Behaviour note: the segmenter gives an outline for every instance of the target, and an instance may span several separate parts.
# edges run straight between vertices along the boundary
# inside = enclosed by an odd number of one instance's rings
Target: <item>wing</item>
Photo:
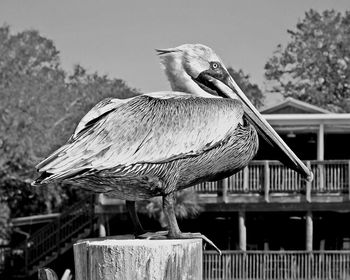
[[[121,103],[115,102],[115,106],[105,110],[100,109],[102,113],[91,119],[87,115],[78,126],[76,131],[67,144],[62,147],[47,159],[38,165],[39,171],[50,173],[49,179],[60,179],[72,176],[84,170],[101,170],[142,163],[162,163],[199,154],[218,145],[223,141],[228,138],[242,120],[243,111],[241,102],[237,100],[200,98],[187,95],[180,95],[176,97],[172,94],[168,98],[143,95],[128,100]]]
[[[72,137],[74,139],[76,138],[78,134],[90,127],[101,118],[102,118],[120,105],[130,100],[128,99],[118,99],[108,98],[101,101],[94,106],[82,119],[77,126]]]
[[[115,109],[120,105],[129,101],[131,99],[120,99],[106,98],[101,101],[94,106],[81,120],[77,126],[73,134],[68,141],[68,143],[57,150],[48,157],[41,162],[35,168],[40,171],[42,169],[51,162],[59,157],[59,155],[62,155],[69,144],[73,143],[77,139],[78,135],[87,130],[93,127],[93,125],[103,118],[105,116]]]

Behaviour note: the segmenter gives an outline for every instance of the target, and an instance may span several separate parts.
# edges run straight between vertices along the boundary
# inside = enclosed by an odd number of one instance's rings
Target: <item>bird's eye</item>
[[[215,62],[214,62],[212,64],[211,62],[211,67],[213,70],[217,70],[215,69],[219,68],[219,64]]]

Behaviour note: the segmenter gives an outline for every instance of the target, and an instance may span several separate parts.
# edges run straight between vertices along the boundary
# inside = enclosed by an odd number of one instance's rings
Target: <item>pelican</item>
[[[41,174],[32,185],[45,184],[56,181],[67,181],[88,190],[124,199],[136,232],[139,236],[144,232],[136,214],[135,201],[151,198],[157,196],[163,196],[163,209],[168,222],[167,238],[198,238],[198,233],[183,233],[179,228],[174,212],[175,192],[205,181],[219,180],[234,174],[246,166],[256,154],[258,149],[258,133],[273,146],[281,161],[308,180],[312,180],[312,173],[290,149],[261,115],[244,94],[230,75],[219,56],[209,47],[199,44],[186,44],[173,48],[157,50],[172,90],[145,94],[127,99],[119,99],[111,98],[103,100],[94,107],[82,118],[68,142],[41,162],[36,167]]]

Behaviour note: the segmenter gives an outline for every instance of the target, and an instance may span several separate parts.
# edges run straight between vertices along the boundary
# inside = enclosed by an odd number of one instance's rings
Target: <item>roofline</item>
[[[336,131],[341,132],[350,131],[350,114],[337,114],[331,113],[333,114],[263,114],[263,116],[275,129],[280,130],[284,130],[288,129],[292,127],[296,127],[303,128],[310,131],[319,128],[320,124],[324,124],[327,128],[328,131]]]
[[[284,100],[274,105],[268,107],[262,110],[261,111],[262,114],[267,111],[280,109],[290,104],[296,105],[296,107],[303,109],[308,109],[321,113],[328,114],[332,113],[332,112],[314,105],[308,103],[291,97],[289,97]]]
[[[305,113],[307,114],[261,114],[268,120],[322,120],[326,121],[327,120],[350,120],[350,113],[346,113],[342,114],[340,113],[320,114],[309,114]]]

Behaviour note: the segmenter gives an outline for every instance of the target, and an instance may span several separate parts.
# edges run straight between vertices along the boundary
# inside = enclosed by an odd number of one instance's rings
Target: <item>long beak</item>
[[[313,180],[313,174],[310,169],[305,166],[305,165],[294,153],[281,138],[266,120],[262,116],[253,105],[246,96],[230,75],[227,72],[224,83],[217,79],[212,79],[211,81],[219,92],[229,98],[237,99],[237,96],[243,102],[245,115],[250,122],[255,126],[259,134],[270,144],[276,149],[281,162],[301,174],[306,180],[311,181]]]

